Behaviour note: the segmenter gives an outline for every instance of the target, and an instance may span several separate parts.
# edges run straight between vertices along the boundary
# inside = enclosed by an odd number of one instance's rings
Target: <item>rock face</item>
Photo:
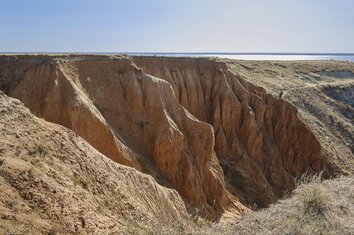
[[[313,173],[321,171],[324,167],[320,144],[310,130],[298,118],[296,109],[290,103],[277,99],[266,93],[264,89],[253,85],[228,69],[227,65],[213,60],[198,59],[137,58],[106,56],[30,57],[20,56],[19,58],[5,57],[1,58],[0,87],[9,95],[19,99],[37,115],[51,121],[68,127],[84,138],[99,151],[119,163],[127,165],[154,176],[160,183],[176,189],[191,208],[197,208],[199,213],[209,218],[219,218],[224,211],[231,211],[238,216],[249,210],[239,202],[266,206],[294,187],[295,178],[306,172]]]
[[[98,150],[115,161],[128,166],[134,166],[139,169],[139,165],[133,153],[116,138],[105,119],[85,93],[77,79],[77,75],[70,69],[65,70],[60,62],[47,57],[41,58],[34,57],[16,61],[7,61],[1,64],[0,80],[10,81],[12,83],[2,84],[2,89],[10,95],[21,100],[36,116],[43,117],[48,121],[60,124],[73,130],[94,146]]]
[[[242,199],[242,201],[251,204],[255,203],[259,206],[266,206],[293,188],[295,179],[305,172],[313,173],[321,171],[324,166],[324,161],[321,155],[321,146],[311,131],[301,121],[297,115],[297,110],[290,103],[267,94],[263,88],[255,86],[245,80],[230,70],[224,63],[200,59],[161,59],[136,57],[133,61],[148,73],[168,81],[172,86],[177,97],[182,105],[201,121],[211,124],[215,132],[215,151],[225,172],[225,177],[229,185],[229,189]]]

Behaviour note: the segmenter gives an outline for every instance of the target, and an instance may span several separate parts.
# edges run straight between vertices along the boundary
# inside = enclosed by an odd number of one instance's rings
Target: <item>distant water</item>
[[[154,56],[177,57],[215,57],[232,59],[247,60],[279,60],[283,61],[290,60],[330,60],[349,61],[354,62],[354,53],[221,53],[217,52],[201,53],[177,53],[169,52],[165,53],[141,52],[49,52],[51,53],[45,52],[0,52],[0,54],[96,54],[105,55],[122,54],[126,54],[134,56]]]
[[[280,53],[126,53],[133,56],[155,56],[178,57],[215,57],[232,59],[247,60],[279,60],[283,61],[290,60],[330,60],[349,61],[354,62],[354,54],[302,54]]]

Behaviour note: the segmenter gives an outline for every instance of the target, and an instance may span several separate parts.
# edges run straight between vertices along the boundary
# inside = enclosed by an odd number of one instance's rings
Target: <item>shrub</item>
[[[318,183],[314,183],[304,188],[300,195],[302,200],[304,212],[308,214],[315,213],[313,214],[320,215],[324,215],[327,205],[327,201],[328,203],[329,199],[328,195]]]

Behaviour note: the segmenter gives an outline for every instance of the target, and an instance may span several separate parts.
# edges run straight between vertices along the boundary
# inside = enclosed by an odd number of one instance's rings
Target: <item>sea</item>
[[[154,56],[177,57],[215,57],[232,59],[243,60],[277,60],[281,61],[304,60],[332,60],[347,61],[354,62],[354,53],[152,53],[125,53],[133,56]]]
[[[201,53],[189,52],[178,53],[174,52],[0,52],[0,54],[95,54],[106,55],[123,54],[127,54],[133,56],[153,56],[176,57],[215,57],[232,59],[245,60],[273,60],[277,61],[306,60],[332,60],[347,61],[354,62],[354,53],[234,53],[212,52],[205,52]]]

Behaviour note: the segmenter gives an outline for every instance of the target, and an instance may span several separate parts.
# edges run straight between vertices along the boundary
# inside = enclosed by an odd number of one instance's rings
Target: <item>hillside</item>
[[[83,234],[140,233],[165,227],[172,227],[177,231],[183,231],[188,228],[189,218],[184,203],[176,191],[162,187],[151,177],[135,170],[115,163],[101,154],[73,132],[61,126],[47,122],[32,115],[28,109],[17,100],[7,97],[0,90],[0,234]]]
[[[298,110],[302,120],[312,129],[314,133],[321,143],[323,153],[325,157],[329,162],[328,166],[335,175],[342,174],[350,175],[354,173],[354,79],[354,63],[342,61],[293,61],[289,62],[285,61],[229,61],[228,64],[232,69],[253,83],[263,87],[272,94],[288,101],[295,105]]]
[[[204,224],[201,228],[194,230],[193,234],[207,235],[218,234],[222,235],[227,234],[324,234],[354,234],[354,226],[352,222],[354,217],[354,177],[343,177],[322,182],[317,178],[310,177],[301,183],[289,198],[281,200],[267,208],[249,214],[234,223],[230,225],[216,224]]]
[[[327,178],[354,174],[354,125],[353,121],[354,79],[353,63],[328,61],[297,62],[241,61],[211,58],[130,57],[123,55],[4,55],[0,57],[1,120],[0,171],[2,207],[2,231],[8,231],[18,224],[20,233],[35,231],[46,234],[52,230],[58,233],[144,233],[166,228],[183,233],[197,226],[191,218],[223,223],[235,221],[250,213],[252,209],[266,208],[290,194],[296,188],[298,180],[305,174],[310,176],[320,174]]]

